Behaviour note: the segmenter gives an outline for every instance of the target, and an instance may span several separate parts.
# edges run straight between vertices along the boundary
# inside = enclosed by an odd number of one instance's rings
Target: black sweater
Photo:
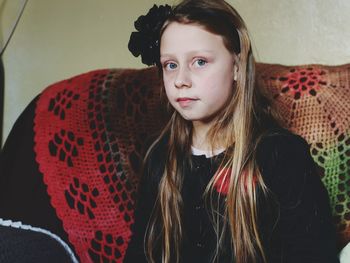
[[[335,234],[332,222],[327,192],[324,187],[317,172],[316,167],[309,153],[309,147],[305,140],[284,130],[280,130],[271,133],[263,138],[259,144],[256,153],[257,163],[265,183],[269,190],[269,194],[267,199],[258,193],[258,225],[268,263],[338,263],[335,241]],[[217,169],[223,154],[211,158],[191,155],[190,160],[191,165],[187,165],[183,172],[183,187],[181,191],[183,202],[183,243],[181,247],[181,262],[187,263],[198,262],[212,262],[216,247],[216,237],[206,203],[201,197],[207,184]],[[164,140],[155,147],[146,163],[144,175],[140,183],[138,200],[135,215],[135,222],[133,226],[133,234],[124,261],[126,263],[138,263],[147,262],[144,252],[144,236],[148,221],[157,196],[159,182],[164,168],[166,142]],[[229,234],[224,236],[224,242],[219,252],[219,260],[214,262],[231,263],[235,261],[232,255],[232,250]],[[157,262],[161,262],[159,245],[155,244],[156,248]]]

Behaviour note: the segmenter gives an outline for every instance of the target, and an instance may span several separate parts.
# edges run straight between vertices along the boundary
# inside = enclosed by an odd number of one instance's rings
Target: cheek
[[[163,73],[163,85],[167,91],[168,90],[169,90],[171,86],[171,83],[173,83],[172,77],[168,74],[164,75]]]
[[[208,78],[204,78],[201,80],[202,84],[202,87],[205,87],[205,92],[207,95],[207,97],[213,98],[217,98],[221,100],[232,95],[233,89],[233,78],[231,82],[230,78],[218,78],[214,76],[215,77]]]
[[[168,83],[164,81],[163,86],[164,84],[164,90],[167,98],[170,102],[172,105],[173,98],[174,96],[172,90],[173,92],[173,90],[169,84],[166,84]]]

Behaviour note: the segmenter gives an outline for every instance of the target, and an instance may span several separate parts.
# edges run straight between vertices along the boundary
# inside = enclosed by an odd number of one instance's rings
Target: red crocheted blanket
[[[167,119],[160,95],[160,85],[155,67],[141,70],[98,70],[68,79],[50,86],[41,95],[37,104],[35,120],[35,146],[36,158],[54,208],[81,262],[122,262],[131,233],[130,228],[133,222],[133,210],[136,188],[146,141],[161,130]],[[323,180],[330,194],[340,245],[350,241],[350,65],[331,67],[314,65],[297,67],[258,64],[258,82],[272,99],[274,106],[278,107],[288,126],[291,130],[303,136],[311,145],[312,154],[315,160],[323,169]]]

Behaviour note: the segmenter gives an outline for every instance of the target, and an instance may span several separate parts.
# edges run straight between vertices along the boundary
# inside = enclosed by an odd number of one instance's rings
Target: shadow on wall
[[[2,143],[3,133],[3,123],[4,105],[4,69],[3,64],[2,55],[0,55],[0,151],[2,147],[1,141]]]
[[[3,55],[15,31],[19,21],[22,15],[28,0],[22,0],[18,4],[18,14],[11,19],[10,24],[11,26],[4,31],[4,26],[5,8],[8,1],[6,0],[2,0],[0,3],[0,150],[2,147],[3,136],[4,114],[4,106],[5,84],[5,73],[3,61]]]
[[[0,28],[0,151],[2,147],[3,129],[3,124],[4,104],[4,69],[2,57],[3,51],[5,50],[4,45],[3,36],[4,34],[1,27]],[[6,3],[6,0],[3,0],[0,4],[0,25],[2,25],[3,16],[5,3]]]

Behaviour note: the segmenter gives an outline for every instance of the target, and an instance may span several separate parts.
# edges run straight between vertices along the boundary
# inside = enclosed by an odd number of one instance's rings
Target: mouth
[[[186,97],[179,97],[181,98],[177,98],[176,102],[177,100],[177,102],[186,101],[194,101],[198,99]]]
[[[183,97],[179,97],[181,98],[177,98],[176,101],[177,102],[181,105],[180,106],[184,108],[185,107],[187,107],[194,102],[198,100],[197,98]]]

